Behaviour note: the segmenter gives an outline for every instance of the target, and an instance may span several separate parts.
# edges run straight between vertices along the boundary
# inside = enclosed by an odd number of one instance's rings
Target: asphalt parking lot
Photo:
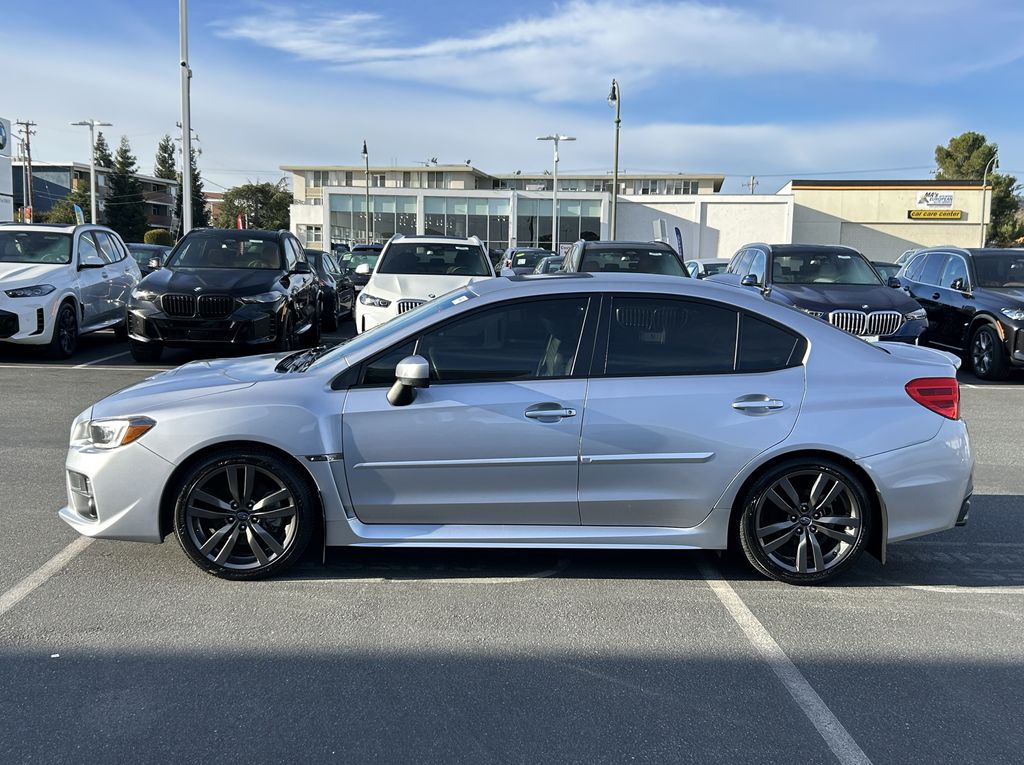
[[[1024,697],[1024,428],[1024,376],[991,386],[962,374],[964,412],[976,451],[975,496],[969,526],[891,547],[887,566],[865,556],[853,574],[826,588],[796,588],[754,577],[743,564],[706,552],[342,550],[310,558],[283,579],[235,584],[201,574],[171,539],[161,546],[81,540],[55,516],[64,498],[63,461],[71,419],[94,400],[193,355],[169,351],[159,365],[137,366],[110,333],[83,338],[80,352],[67,362],[49,362],[28,351],[0,350],[0,473],[3,477],[0,588],[1,763],[210,761],[467,762],[1021,762]]]

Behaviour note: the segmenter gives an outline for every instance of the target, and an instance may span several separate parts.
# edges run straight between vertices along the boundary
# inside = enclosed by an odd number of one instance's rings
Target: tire
[[[303,344],[305,347],[312,348],[319,346],[321,342],[322,333],[321,332],[321,325],[322,317],[321,308],[318,306],[316,310],[309,329],[303,334]]]
[[[77,348],[78,338],[78,320],[76,308],[72,302],[65,302],[59,308],[56,317],[50,342],[47,347],[49,357],[57,359],[66,359],[73,355]]]
[[[174,530],[183,551],[202,570],[224,579],[247,580],[267,578],[281,573],[300,560],[312,537],[318,511],[314,496],[298,469],[271,452],[257,449],[245,450],[228,449],[211,454],[193,467],[179,484],[175,493]]]
[[[292,317],[289,311],[279,326],[277,338],[275,342],[275,350],[280,351],[291,351],[295,346],[295,340],[293,331],[294,327]]]
[[[131,355],[136,362],[151,363],[158,361],[162,357],[163,347],[162,343],[156,341],[142,342],[129,338],[128,342]]]
[[[129,337],[127,320],[119,324],[114,327],[114,335],[116,340],[121,341],[126,341]]]
[[[754,569],[772,579],[795,585],[819,585],[849,569],[861,554],[871,534],[873,509],[867,492],[860,479],[840,464],[828,459],[797,458],[778,464],[756,480],[744,498],[738,522],[738,538],[745,557]]]
[[[1005,380],[1009,373],[1009,363],[1003,341],[999,337],[995,329],[991,325],[985,324],[976,329],[971,338],[967,354],[972,372],[979,379],[990,381]]]
[[[326,313],[322,313],[322,321],[321,325],[323,330],[329,332],[333,332],[338,330],[339,323],[337,313],[337,308],[333,300]]]

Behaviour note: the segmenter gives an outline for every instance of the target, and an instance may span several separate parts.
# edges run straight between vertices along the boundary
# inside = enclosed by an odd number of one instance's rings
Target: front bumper
[[[38,345],[48,343],[52,335],[56,305],[54,301],[43,302],[33,298],[17,298],[4,301],[0,313],[0,342]]]
[[[68,504],[59,510],[60,518],[81,534],[91,537],[153,543],[161,543],[160,510],[162,492],[175,466],[145,447],[141,440],[115,449],[106,450],[75,444],[70,447],[67,455],[65,476]]]
[[[257,345],[276,342],[280,325],[279,311],[272,306],[265,307],[253,304],[240,307],[224,319],[185,318],[169,316],[155,307],[133,306],[128,311],[128,332],[132,339],[141,342],[159,342],[169,347],[178,347],[208,344]]]

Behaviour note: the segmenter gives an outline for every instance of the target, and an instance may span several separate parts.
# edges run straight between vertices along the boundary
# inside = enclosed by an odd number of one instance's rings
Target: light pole
[[[366,140],[364,139],[361,153],[365,164],[365,193],[366,215],[365,227],[366,243],[368,244],[372,242],[371,235],[371,225],[372,217],[370,209],[370,179],[368,159],[368,150]]]
[[[981,218],[980,222],[981,236],[980,247],[985,247],[986,239],[986,222],[985,218],[986,206],[986,194],[987,178],[990,168],[993,172],[999,168],[998,161],[998,153],[996,152],[986,165],[983,176],[982,195]]]
[[[557,198],[558,190],[558,167],[559,159],[558,146],[560,141],[575,141],[576,137],[561,135],[556,133],[548,136],[537,137],[537,141],[553,141],[553,220],[552,243],[552,251],[559,255],[558,244],[559,235],[558,228],[558,202]]]
[[[95,131],[97,127],[108,126],[112,126],[112,123],[103,122],[93,119],[70,123],[73,126],[85,126],[89,127],[90,133],[90,200],[91,216],[90,221],[93,225],[97,223],[96,171],[95,164]]]
[[[613,79],[607,101],[609,105],[615,108],[615,135],[614,150],[613,183],[611,206],[610,239],[615,240],[617,228],[617,199],[619,191],[618,177],[619,163],[619,149],[621,102],[620,90],[617,80]]]
[[[182,186],[180,190],[182,202],[182,237],[192,229],[192,188],[190,106],[190,81],[192,73],[188,63],[188,39],[187,0],[179,0],[179,24],[181,99],[182,160]]]

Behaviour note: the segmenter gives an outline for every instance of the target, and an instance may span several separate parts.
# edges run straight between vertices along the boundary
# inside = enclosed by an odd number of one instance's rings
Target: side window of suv
[[[940,284],[940,277],[947,261],[950,256],[946,253],[938,252],[931,252],[926,255],[919,274],[916,280],[925,284],[937,286]]]
[[[296,265],[299,261],[299,250],[291,238],[287,237],[284,242],[284,250],[286,271],[290,272],[294,271]]]
[[[728,270],[731,273],[736,274],[741,276],[746,275],[752,256],[752,250],[745,249],[738,252],[733,258],[729,265]]]
[[[122,259],[121,255],[116,246],[110,239],[106,233],[99,231],[94,231],[90,234],[97,240],[101,257],[108,263],[115,263]]]
[[[91,259],[94,263],[98,259],[106,262],[100,253],[91,232],[83,232],[79,238],[79,263],[89,262]]]
[[[955,255],[951,255],[945,266],[941,280],[940,286],[950,289],[965,291],[969,288],[967,268],[966,264],[962,257]]]
[[[752,256],[748,273],[755,276],[759,285],[765,285],[766,257],[764,252],[759,249],[751,250]]]

